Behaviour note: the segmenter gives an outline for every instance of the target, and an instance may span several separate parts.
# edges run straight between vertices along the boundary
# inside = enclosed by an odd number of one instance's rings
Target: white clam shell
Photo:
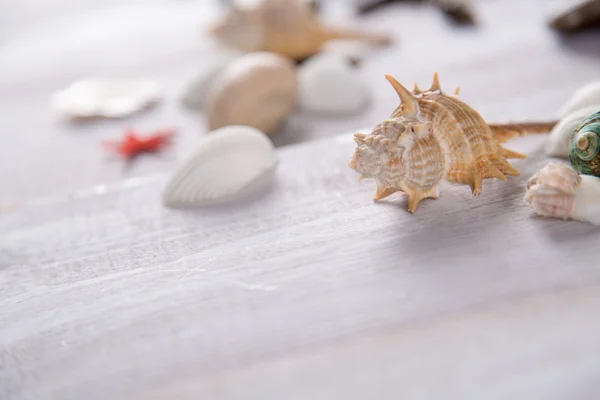
[[[223,72],[219,74],[207,93],[205,106],[209,129],[213,130],[230,125],[242,125],[254,127],[268,135],[273,134],[278,127],[294,110],[298,95],[298,76],[295,64],[292,60],[274,53],[264,52],[257,52],[244,55],[229,63]]]
[[[560,109],[558,115],[559,118],[563,118],[575,111],[591,106],[600,105],[600,81],[595,81],[584,85],[575,91],[572,95],[564,104]]]
[[[190,80],[184,88],[181,100],[184,105],[192,109],[199,110],[204,106],[207,94],[210,87],[216,79],[219,74],[232,62],[243,55],[244,53],[233,50],[226,49],[216,52],[215,56],[210,58]]]
[[[198,145],[172,174],[163,192],[163,204],[168,207],[187,206],[198,206],[231,200],[272,169],[276,163],[276,158],[273,144],[264,133],[254,128],[246,126],[228,126],[204,135]]]
[[[369,101],[368,88],[361,78],[359,72],[350,65],[347,57],[341,54],[331,52],[317,55],[306,61],[300,68],[300,107],[306,112],[334,115],[352,114],[360,111],[366,107]]]
[[[158,83],[150,79],[137,79],[117,78],[113,79],[101,78],[90,78],[74,82],[67,87],[54,93],[51,98],[51,106],[57,111],[73,118],[89,118],[94,117],[117,118],[128,116],[148,107],[158,101],[161,95],[161,89]]]
[[[590,115],[600,110],[600,104],[596,105],[585,107],[572,112],[561,119],[553,128],[550,133],[546,147],[546,153],[550,156],[568,158],[568,148],[571,135],[583,120]]]

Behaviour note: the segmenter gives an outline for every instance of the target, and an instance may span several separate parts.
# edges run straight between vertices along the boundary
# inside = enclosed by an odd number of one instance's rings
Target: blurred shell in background
[[[90,118],[94,117],[119,118],[133,114],[154,104],[160,99],[161,89],[158,83],[150,79],[102,78],[90,78],[74,82],[65,89],[55,92],[51,98],[51,106],[57,111],[73,118]]]
[[[163,192],[163,204],[168,207],[175,207],[198,206],[232,200],[266,173],[274,168],[276,164],[274,146],[268,137],[257,129],[245,126],[229,126],[215,131],[203,136],[197,146],[178,167],[172,174]]]
[[[208,29],[209,33],[226,46],[236,48],[246,52],[263,51],[269,51],[289,57],[297,61],[303,60],[320,52],[328,41],[341,39],[361,41],[378,46],[391,44],[393,40],[389,35],[365,32],[357,29],[334,28],[325,26],[314,10],[314,6],[303,0],[261,0],[251,6],[242,7],[231,2],[225,15]]]
[[[594,27],[600,26],[600,0],[580,0],[573,2],[569,2],[568,8],[561,10],[550,19],[549,24],[551,28],[561,33],[572,33]]]
[[[294,110],[298,95],[298,78],[295,64],[292,60],[273,53],[264,52],[248,53],[228,64],[224,71],[217,76],[215,82],[211,84],[206,99],[206,113],[209,129],[213,130],[230,125],[247,125],[260,130],[268,135],[272,135],[279,126]]]
[[[352,66],[351,60],[345,55],[334,53],[321,53],[308,60],[299,68],[300,82],[300,105],[301,109],[308,112],[335,115],[358,113],[367,107],[369,102],[369,91],[358,70]]]
[[[204,107],[207,93],[210,87],[217,77],[227,66],[231,62],[245,54],[238,51],[231,51],[225,49],[217,52],[208,60],[201,67],[196,73],[185,85],[181,99],[182,103],[188,108],[199,112]]]

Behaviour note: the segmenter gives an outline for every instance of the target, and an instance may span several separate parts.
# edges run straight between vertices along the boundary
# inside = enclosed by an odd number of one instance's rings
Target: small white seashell
[[[214,131],[203,136],[197,147],[172,174],[163,192],[163,204],[168,207],[185,206],[197,206],[230,200],[243,191],[264,174],[274,168],[276,161],[274,147],[271,141],[264,133],[254,128],[246,126],[228,126]]]
[[[597,105],[590,106],[574,111],[562,118],[553,128],[550,133],[546,149],[546,153],[550,156],[568,158],[568,149],[570,137],[582,120],[594,113],[600,110],[600,104]]]
[[[327,55],[332,54],[338,55],[352,63],[359,64],[364,60],[373,49],[368,43],[344,40],[331,40],[324,45],[321,54]]]
[[[73,118],[86,118],[95,117],[118,118],[130,115],[150,106],[159,100],[161,94],[160,87],[157,82],[147,79],[116,79],[90,78],[74,82],[65,89],[55,92],[51,98],[51,104],[54,109]]]
[[[582,86],[573,93],[572,95],[559,110],[558,117],[562,119],[572,112],[591,106],[600,105],[600,81],[595,81]]]
[[[300,107],[305,111],[313,113],[320,113],[334,115],[357,113],[367,106],[369,100],[368,89],[356,69],[352,67],[344,55],[333,53],[324,53],[315,56],[306,61],[300,68]]]
[[[593,176],[578,174],[570,165],[561,163],[550,163],[528,180],[527,189],[524,200],[526,205],[533,208],[538,215],[565,220],[569,219],[587,222],[596,225],[600,225],[600,178]]]
[[[244,54],[243,52],[227,49],[223,49],[217,52],[215,56],[210,58],[201,68],[201,69],[185,86],[181,100],[184,105],[192,109],[199,110],[204,106],[207,93],[210,87],[217,78],[220,73],[232,62]]]
[[[295,64],[291,59],[274,53],[264,52],[257,52],[247,54],[231,62],[210,87],[206,97],[206,113],[209,129],[213,130],[230,125],[242,125],[254,127],[268,135],[273,134],[279,126],[294,110],[298,95],[298,76]]]

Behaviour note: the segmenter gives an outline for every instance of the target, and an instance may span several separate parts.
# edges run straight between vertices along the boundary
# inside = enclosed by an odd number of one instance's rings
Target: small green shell
[[[569,159],[573,168],[581,174],[588,175],[600,176],[600,111],[591,115],[581,122],[578,127],[571,136],[569,146]]]

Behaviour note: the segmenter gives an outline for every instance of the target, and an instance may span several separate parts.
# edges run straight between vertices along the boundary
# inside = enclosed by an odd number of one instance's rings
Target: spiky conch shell
[[[480,114],[458,98],[458,87],[453,96],[442,92],[437,71],[432,86],[423,92],[417,87],[411,92],[390,75],[385,76],[399,95],[401,103],[387,120],[377,125],[369,135],[355,133],[355,140],[358,146],[349,166],[366,177],[375,179],[377,183],[376,201],[399,191],[405,192],[408,197],[408,210],[414,214],[423,198],[435,198],[439,196],[438,186],[442,178],[455,183],[469,185],[475,197],[481,193],[483,180],[490,178],[506,180],[506,175],[518,176],[520,172],[508,162],[507,158],[526,158],[521,154],[504,148],[500,145],[511,137],[508,130],[498,129],[494,132]],[[379,155],[368,160],[361,155],[366,148]],[[369,162],[382,163],[375,175],[368,175],[374,168]]]
[[[300,61],[312,56],[322,51],[326,43],[335,40],[355,40],[378,46],[388,46],[394,41],[390,35],[373,33],[359,30],[337,28],[326,26],[316,13],[304,1],[294,0],[259,0],[253,7],[239,8],[233,4],[229,4],[229,14],[209,28],[209,32],[215,37],[221,37],[223,31],[229,28],[238,29],[244,29],[229,44],[242,50],[250,52],[259,51],[267,51],[279,54]]]

